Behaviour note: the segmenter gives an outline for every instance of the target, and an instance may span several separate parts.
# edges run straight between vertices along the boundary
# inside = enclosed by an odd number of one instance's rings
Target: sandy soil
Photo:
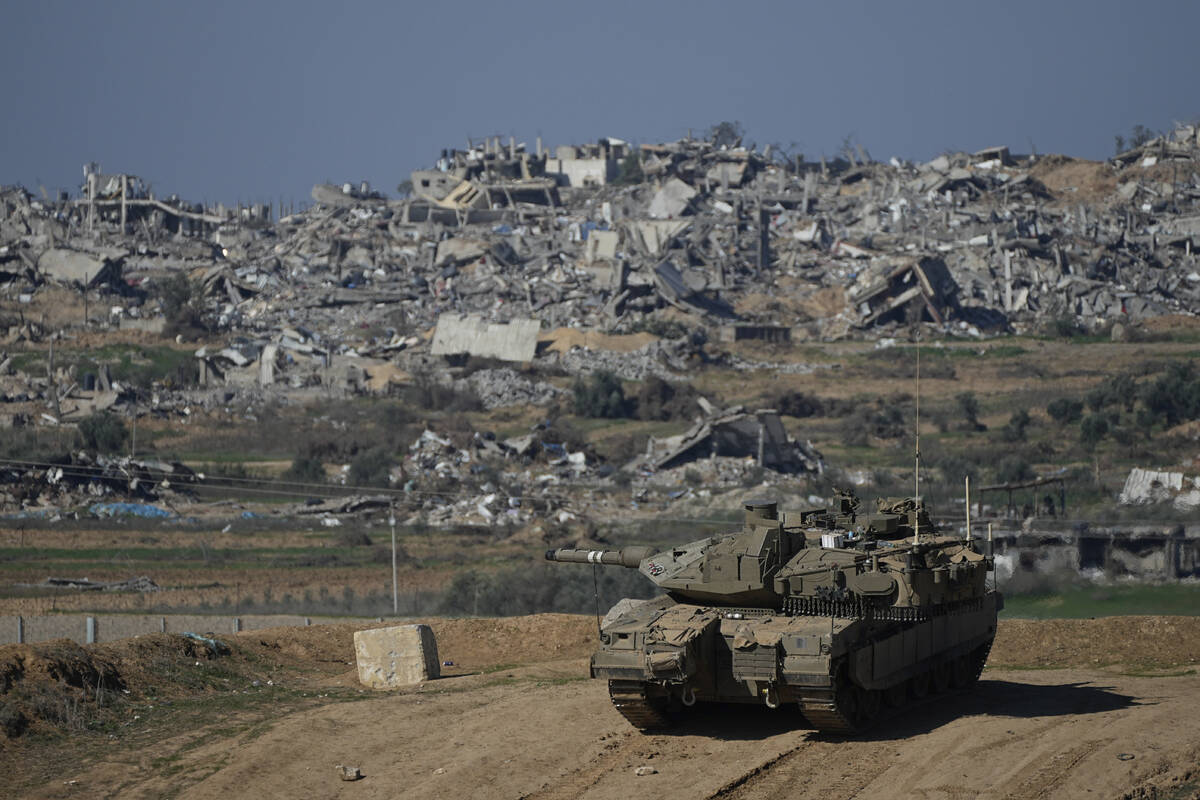
[[[415,688],[282,713],[265,724],[231,732],[219,725],[166,738],[138,751],[114,751],[112,758],[74,774],[63,774],[31,793],[37,797],[267,797],[346,798],[629,798],[885,798],[1200,797],[1200,714],[1200,678],[1194,669],[1165,667],[1196,662],[1199,621],[1188,618],[1122,618],[1106,620],[1005,623],[984,678],[971,693],[940,696],[854,740],[838,740],[797,728],[797,714],[757,708],[707,709],[696,712],[669,736],[637,734],[610,706],[603,683],[584,679],[593,621],[585,617],[547,615],[506,620],[435,621],[442,657],[455,661],[454,675]],[[353,686],[355,674],[341,658],[354,626],[340,625],[322,631],[289,629],[243,635],[238,647],[269,647],[283,668],[319,661],[329,666],[310,685]],[[1158,675],[1127,666],[1160,645]],[[343,783],[334,770],[339,763],[360,767],[363,780]],[[1087,666],[1095,659],[1126,666]],[[1011,663],[1043,666],[1013,670]],[[638,777],[640,766],[656,772]]]
[[[794,715],[755,709],[701,712],[671,735],[646,736],[633,731],[608,705],[604,686],[595,681],[557,682],[553,677],[580,673],[583,661],[541,665],[537,670],[512,674],[515,682],[480,685],[478,677],[450,678],[420,690],[288,715],[255,739],[217,740],[188,750],[182,770],[213,765],[213,774],[181,791],[184,798],[264,797],[589,798],[623,800],[633,794],[663,798],[887,798],[891,797],[958,798],[1118,797],[1146,783],[1169,784],[1200,762],[1200,720],[1194,712],[1200,693],[1200,678],[1194,675],[1170,678],[1116,677],[1078,670],[1022,671],[989,670],[973,694],[940,699],[857,740],[838,741],[793,728]],[[131,761],[114,761],[43,788],[42,797],[105,796],[119,785],[121,797],[152,796],[178,788],[172,779],[151,768],[154,749]],[[360,766],[364,780],[346,784],[335,775],[336,764]],[[657,774],[636,776],[638,766],[655,768]]]

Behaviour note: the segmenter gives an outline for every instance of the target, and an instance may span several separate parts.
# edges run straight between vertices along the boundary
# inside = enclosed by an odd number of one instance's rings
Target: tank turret
[[[660,551],[639,546],[610,551],[561,549],[545,553],[548,560],[637,568],[665,592],[666,597],[613,610],[601,628],[602,646],[592,659],[592,676],[608,678],[616,707],[639,727],[657,727],[667,722],[666,708],[702,699],[734,703],[761,699],[769,705],[796,700],[813,726],[832,731],[855,731],[871,721],[884,701],[896,705],[933,687],[964,685],[978,676],[992,640],[1002,597],[986,585],[993,560],[980,541],[940,533],[919,498],[882,498],[866,514],[854,493],[842,492],[831,506],[781,514],[773,501],[747,502],[741,529]]]

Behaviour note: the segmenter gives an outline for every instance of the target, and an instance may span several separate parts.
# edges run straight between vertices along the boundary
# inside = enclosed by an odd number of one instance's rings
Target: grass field
[[[1195,583],[1156,584],[1136,584],[1100,585],[1070,588],[1061,592],[1018,595],[1006,595],[1003,616],[1010,618],[1043,619],[1068,619],[1132,615],[1174,615],[1193,616],[1200,615],[1200,584]]]

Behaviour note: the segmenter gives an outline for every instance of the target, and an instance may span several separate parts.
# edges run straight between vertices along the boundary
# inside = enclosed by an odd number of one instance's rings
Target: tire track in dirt
[[[804,743],[708,796],[710,800],[786,800],[800,796],[820,796],[823,800],[912,797],[928,800],[964,800],[979,797],[1016,800],[1051,797],[1151,797],[1152,787],[1187,785],[1182,770],[1193,763],[1200,737],[1200,719],[1190,711],[1200,691],[1200,681],[1194,675],[1175,678],[1124,678],[1106,674],[1094,685],[1077,672],[1060,671],[1011,674],[993,673],[981,688],[981,697],[948,698],[944,708],[932,703],[881,725],[861,739],[830,742],[809,733]],[[1119,787],[1144,788],[1123,794]]]
[[[1051,792],[1059,787],[1070,777],[1072,772],[1088,757],[1103,747],[1116,741],[1112,738],[1087,741],[1067,751],[1054,755],[1045,766],[1029,770],[1032,774],[1027,775],[1014,789],[1004,795],[1007,800],[1023,800],[1027,798],[1037,799],[1049,796]]]
[[[611,740],[604,750],[585,764],[571,770],[564,776],[529,794],[522,795],[517,800],[557,800],[561,798],[576,798],[600,782],[603,777],[613,771],[615,763],[630,757],[641,743],[634,740],[635,734],[630,732],[622,735],[620,740]]]

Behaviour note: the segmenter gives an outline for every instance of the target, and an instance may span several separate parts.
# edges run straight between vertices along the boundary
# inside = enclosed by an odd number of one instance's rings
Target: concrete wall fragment
[[[440,669],[436,641],[432,629],[424,623],[358,631],[353,635],[359,681],[366,687],[382,689],[404,687],[440,677]]]

